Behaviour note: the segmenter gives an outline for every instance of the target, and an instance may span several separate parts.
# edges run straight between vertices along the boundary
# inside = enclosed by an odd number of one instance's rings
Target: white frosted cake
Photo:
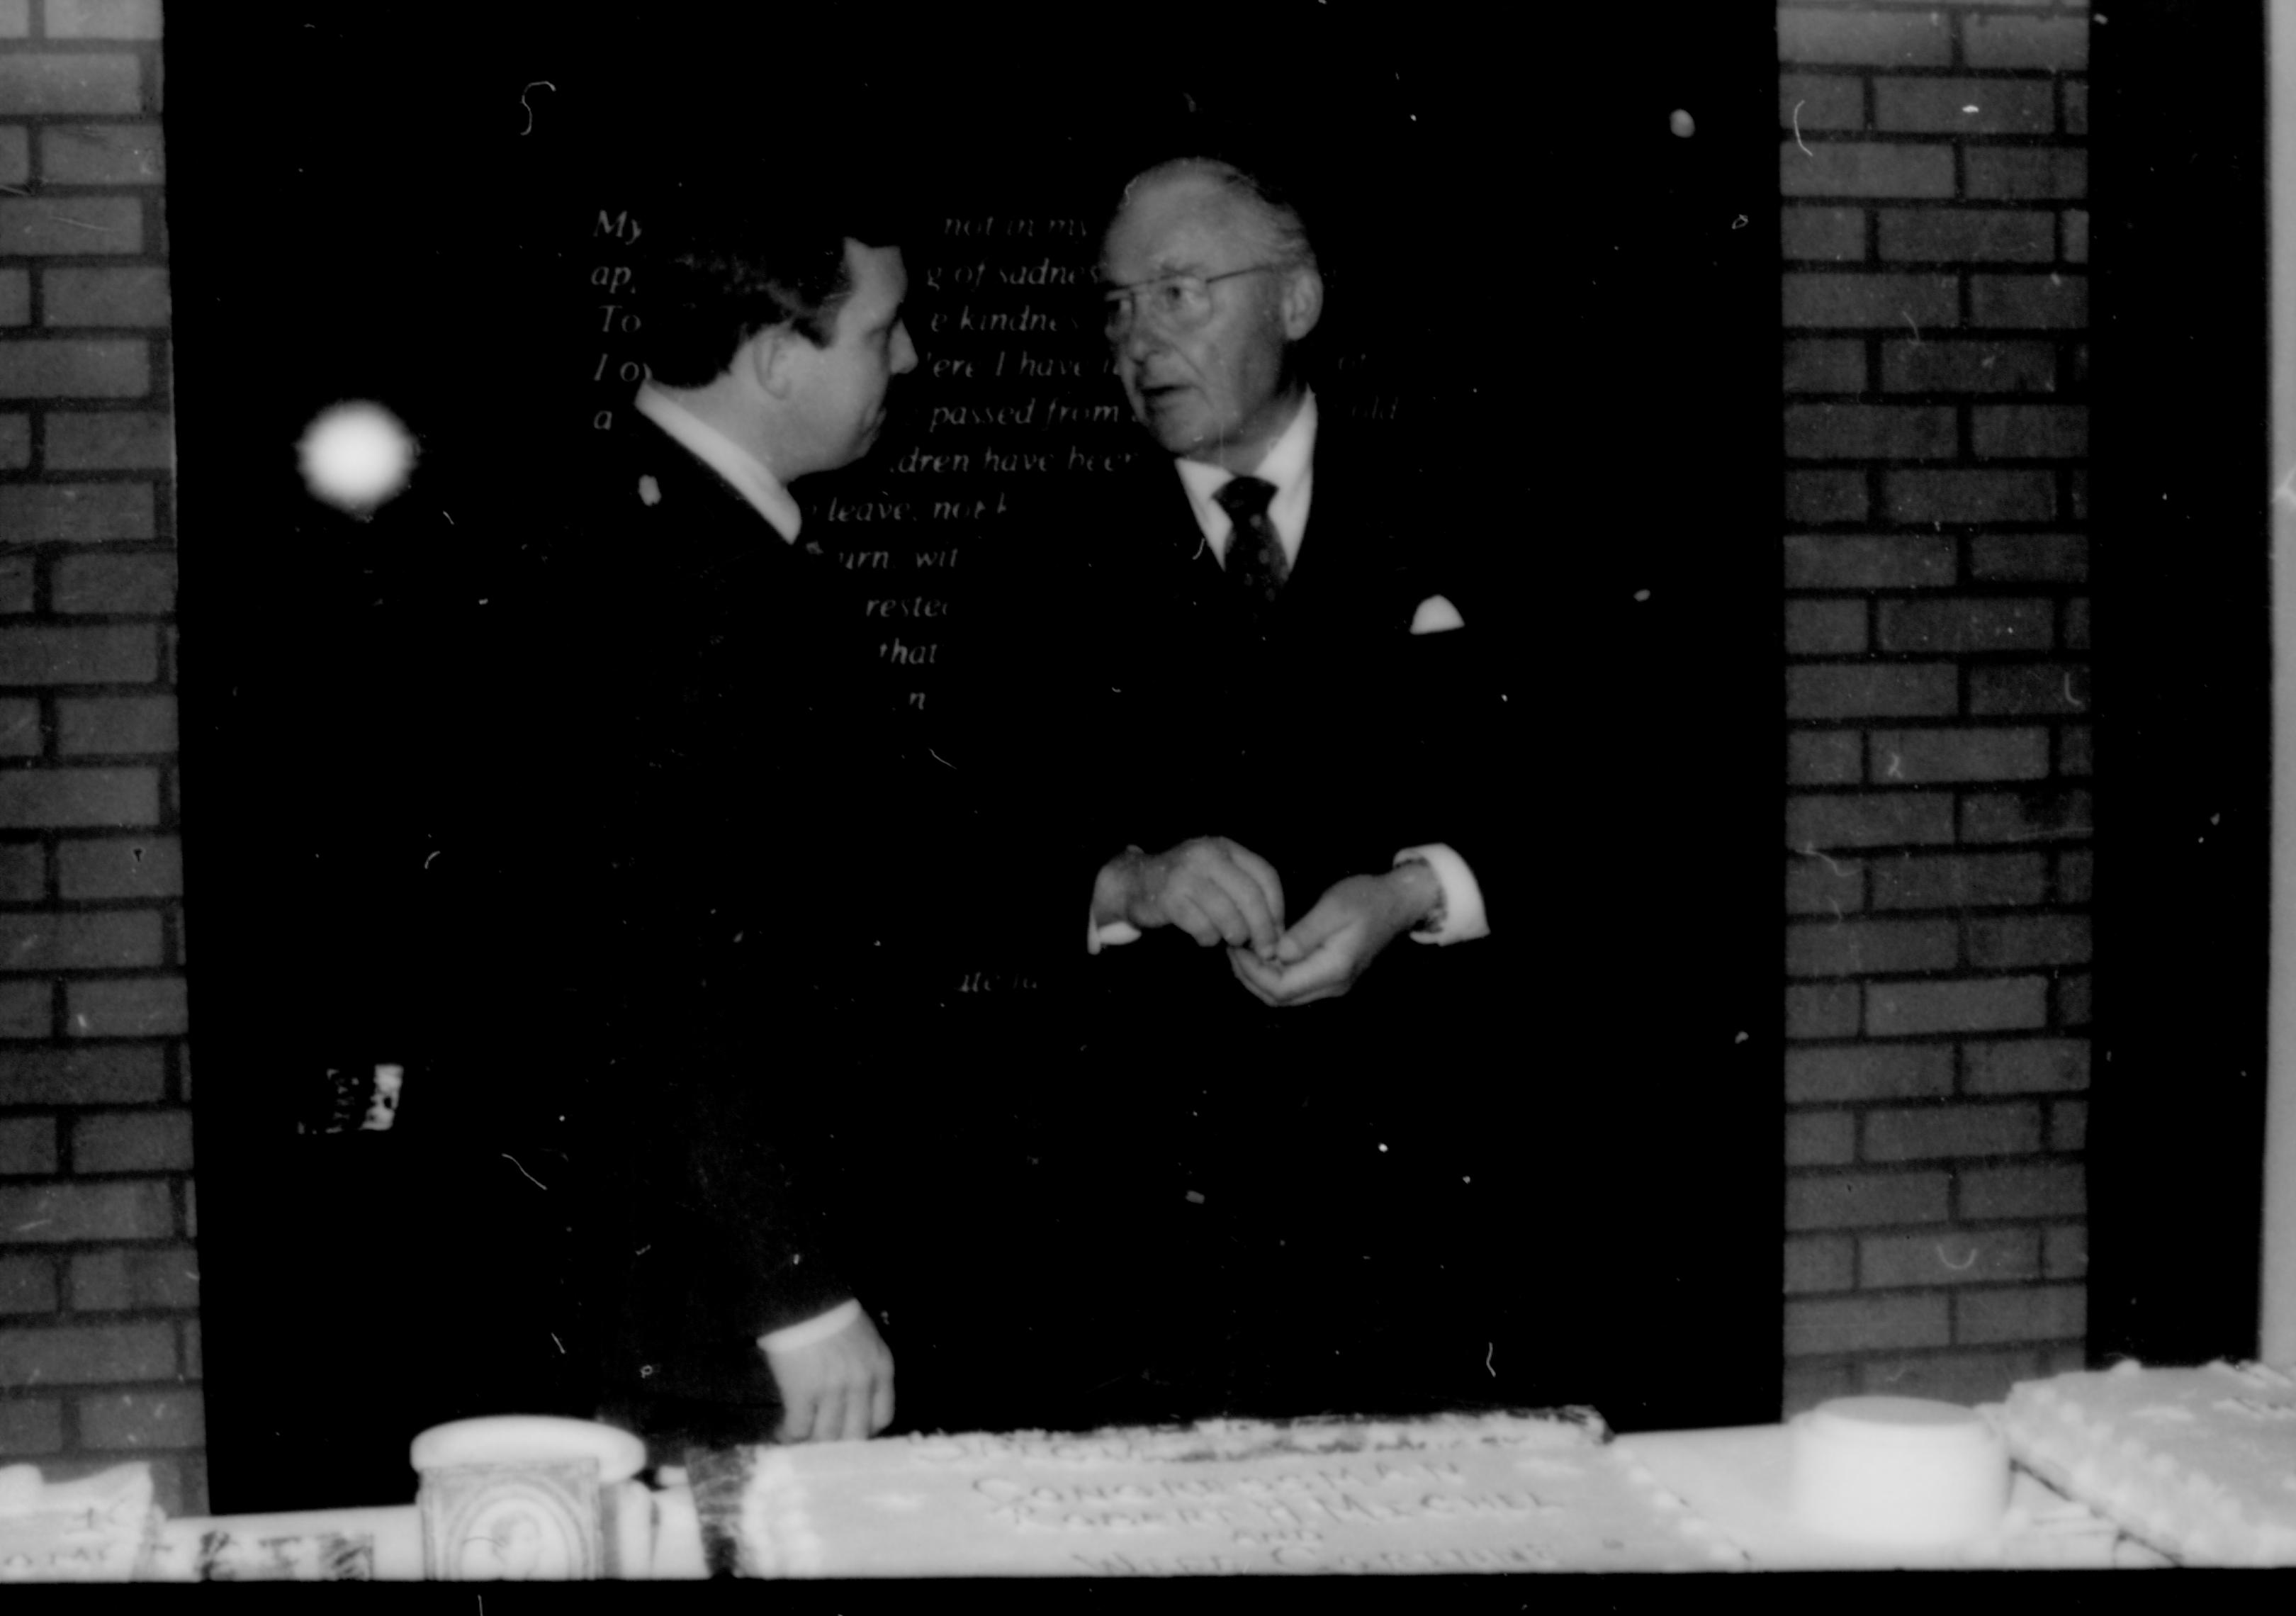
[[[1591,1410],[1555,1415],[1500,1415],[1391,1423],[1209,1423],[1192,1429],[922,1438],[745,1449],[741,1483],[703,1522],[730,1545],[734,1570],[761,1578],[1705,1570],[1743,1566],[1744,1555],[1607,1444],[1607,1432]]]
[[[2011,1492],[2008,1455],[2001,1436],[1978,1411],[1949,1403],[1907,1398],[1874,1396],[1835,1399],[1798,1416],[1789,1424],[1792,1447],[1792,1506],[1796,1518],[1816,1531],[1849,1541],[1901,1546],[1941,1546],[1976,1541],[2000,1527]]]
[[[2148,1369],[2127,1361],[2108,1371],[2076,1374],[2015,1385],[2003,1407],[2004,1429],[2014,1456],[2039,1475],[2155,1547],[2187,1563],[2226,1566],[2296,1565],[2296,1378],[2270,1366],[2216,1362],[2199,1368]]]

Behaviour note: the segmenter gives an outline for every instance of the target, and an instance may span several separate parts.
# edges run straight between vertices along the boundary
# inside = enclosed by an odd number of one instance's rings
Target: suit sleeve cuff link
[[[863,1316],[863,1308],[857,1299],[852,1299],[814,1318],[760,1335],[758,1344],[768,1353],[792,1351],[813,1346],[840,1333]]]
[[[1396,866],[1417,858],[1429,864],[1442,892],[1436,909],[1410,935],[1414,942],[1447,945],[1489,935],[1480,890],[1465,861],[1446,845],[1431,844],[1400,850],[1394,857]]]

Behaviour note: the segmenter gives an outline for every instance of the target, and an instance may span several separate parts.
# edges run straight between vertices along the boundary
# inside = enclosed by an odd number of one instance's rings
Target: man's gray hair
[[[1298,206],[1262,179],[1225,160],[1203,157],[1174,159],[1139,174],[1126,188],[1122,207],[1144,190],[1194,177],[1210,183],[1223,204],[1222,211],[1234,217],[1255,236],[1271,261],[1315,268],[1317,260]]]

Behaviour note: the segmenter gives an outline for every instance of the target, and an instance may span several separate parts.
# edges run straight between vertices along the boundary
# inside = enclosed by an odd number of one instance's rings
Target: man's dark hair
[[[663,202],[640,212],[642,265],[633,302],[642,320],[637,349],[656,381],[673,387],[704,387],[726,372],[742,346],[760,332],[785,324],[817,348],[831,346],[840,310],[854,289],[845,245],[849,238],[870,246],[893,246],[899,238],[894,210],[788,193],[760,176],[727,185],[685,184]]]

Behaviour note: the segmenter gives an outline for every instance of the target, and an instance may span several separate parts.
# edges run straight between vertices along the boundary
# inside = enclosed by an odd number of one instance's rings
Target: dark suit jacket
[[[1496,598],[1477,546],[1512,541],[1481,513],[1434,495],[1395,433],[1349,422],[1324,396],[1308,523],[1293,573],[1266,622],[1251,622],[1207,549],[1169,459],[1144,455],[1126,476],[1078,488],[1028,560],[1057,578],[1054,601],[1030,600],[1033,578],[1013,576],[1004,594],[1037,608],[998,642],[1028,649],[999,681],[1004,767],[1048,824],[1045,881],[1031,896],[1041,970],[1073,1017],[1022,1140],[986,1145],[1026,1202],[1066,1209],[1058,1223],[1013,1213],[1030,1256],[1010,1315],[1039,1331],[1035,1392],[1066,1422],[1250,1411],[1366,1410],[1569,1394],[1521,1311],[1521,1136],[1512,1131],[1527,1086],[1516,960],[1525,957],[1521,754],[1505,639],[1521,630],[1518,603]],[[1293,919],[1336,880],[1386,869],[1402,847],[1445,841],[1470,863],[1480,882],[1494,934],[1441,947],[1398,939],[1341,999],[1270,1009],[1233,979],[1225,954],[1163,930],[1089,958],[1083,945],[1094,872],[1129,843],[1154,851],[1203,833],[1230,836],[1275,865]],[[1463,629],[1413,635],[1416,609],[1439,594],[1459,611]]]
[[[773,1386],[754,1344],[759,1333],[815,1316],[854,1292],[849,1207],[867,1113],[911,1051],[910,1020],[885,1013],[941,970],[914,894],[955,811],[943,801],[948,772],[884,704],[834,557],[808,529],[792,546],[714,472],[631,409],[582,465],[562,469],[556,515],[504,593],[512,611],[491,684],[507,692],[498,774],[525,787],[496,829],[493,897],[535,941],[521,1004],[552,1024],[568,1067],[586,1079],[567,1147],[589,1207],[576,1253],[588,1270],[587,1349],[599,1359],[603,1407],[654,1434],[762,1435],[775,1418]]]
[[[1320,424],[1308,525],[1292,576],[1264,620],[1250,616],[1201,537],[1171,463],[1145,461],[1116,496],[1121,570],[1108,577],[1119,597],[1109,620],[1124,628],[1102,638],[1114,680],[1102,719],[1121,733],[1172,741],[1191,728],[1215,745],[1216,768],[1142,767],[1131,801],[1106,800],[1097,832],[1155,849],[1214,828],[1270,858],[1285,882],[1289,919],[1298,917],[1332,881],[1386,867],[1401,846],[1447,841],[1472,865],[1499,925],[1514,878],[1513,827],[1498,781],[1508,718],[1495,658],[1505,608],[1482,595],[1469,546],[1497,536],[1458,528],[1466,514],[1454,502],[1424,501],[1395,443],[1325,414]],[[1415,609],[1439,595],[1459,608],[1468,626],[1445,633],[1412,634]]]
[[[1069,798],[1056,825],[1069,879],[1035,899],[1078,914],[1059,933],[1080,932],[1092,872],[1129,843],[1156,850],[1196,834],[1226,834],[1272,860],[1295,919],[1335,880],[1385,868],[1402,846],[1447,841],[1473,866],[1496,931],[1522,882],[1519,790],[1511,745],[1522,704],[1510,701],[1508,639],[1520,630],[1519,603],[1498,598],[1487,546],[1518,541],[1461,492],[1433,488],[1391,424],[1349,422],[1322,399],[1309,521],[1294,572],[1265,622],[1250,621],[1201,534],[1170,459],[1142,453],[1121,475],[1070,487],[992,600],[1017,618],[982,633],[988,676],[974,748],[997,751],[1012,776]],[[1464,629],[1414,636],[1416,608],[1439,594],[1461,611]],[[1086,899],[1072,895],[1080,865]]]

